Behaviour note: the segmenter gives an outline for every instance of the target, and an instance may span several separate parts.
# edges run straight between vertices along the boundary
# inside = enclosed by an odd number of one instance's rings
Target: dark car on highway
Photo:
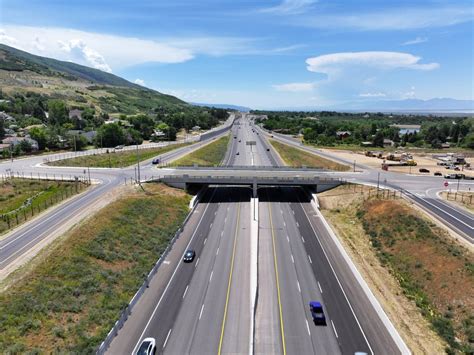
[[[193,261],[195,257],[196,254],[194,250],[187,250],[183,258],[183,260],[185,263],[189,263]]]
[[[317,325],[326,325],[326,318],[321,303],[316,301],[311,301],[309,304],[314,324]]]
[[[434,175],[435,176],[442,176],[442,173],[438,171],[439,172],[435,172]]]
[[[420,168],[419,171],[421,173],[430,173],[430,171],[428,169],[424,168]]]
[[[155,165],[160,163],[160,158],[155,158],[154,160],[153,158],[152,164],[154,164]]]

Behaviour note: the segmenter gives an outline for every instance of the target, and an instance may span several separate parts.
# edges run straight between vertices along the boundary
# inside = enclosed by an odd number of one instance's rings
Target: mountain
[[[229,104],[217,104],[199,103],[189,103],[195,106],[206,107],[210,107],[224,109],[233,110],[243,112],[248,112],[252,110],[253,109],[243,106],[241,106]]]
[[[432,112],[455,111],[474,112],[474,100],[458,100],[450,98],[434,98],[427,100],[416,99],[394,100],[386,100],[350,103],[342,105],[341,106],[346,109],[361,110],[367,110],[374,111],[372,110],[393,111],[415,111]]]
[[[393,100],[363,101],[357,101],[347,102],[335,105],[319,106],[309,106],[289,107],[273,108],[273,110],[280,111],[321,111],[372,112],[391,112],[440,114],[463,113],[474,113],[474,100],[460,100],[449,98],[435,98],[427,100],[415,99]]]
[[[173,96],[160,93],[154,90],[137,85],[113,74],[70,62],[62,61],[35,55],[5,45],[0,43],[0,87],[5,94],[11,94],[19,91],[24,93],[32,92],[44,95],[50,98],[66,100],[70,106],[83,106],[87,104],[95,106],[108,113],[116,113],[133,114],[147,112],[163,106],[191,107],[187,103]]]

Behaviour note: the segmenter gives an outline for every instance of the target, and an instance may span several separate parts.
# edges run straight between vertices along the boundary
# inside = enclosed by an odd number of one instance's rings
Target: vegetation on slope
[[[472,254],[459,245],[432,223],[421,217],[407,206],[399,202],[391,200],[368,200],[360,208],[357,214],[381,262],[388,267],[399,282],[406,296],[415,302],[421,312],[431,323],[436,332],[449,344],[448,353],[459,351],[466,353],[473,353],[474,331],[474,300],[471,292],[474,288],[474,258]]]
[[[67,353],[88,354],[93,353],[111,328],[121,311],[138,289],[148,272],[164,250],[188,211],[189,196],[182,192],[159,185],[149,185],[146,194],[136,191],[108,206],[76,229],[43,261],[28,275],[0,295],[0,353]]]
[[[223,137],[179,159],[172,164],[175,166],[191,166],[196,164],[200,166],[216,166],[220,165],[225,156],[229,144],[230,134]]]
[[[315,154],[312,154],[297,148],[284,144],[270,138],[270,142],[276,150],[287,166],[298,167],[305,166],[311,168],[321,168],[330,170],[341,171],[346,171],[350,169],[347,165],[340,164],[336,162],[322,157]]]
[[[80,183],[68,182],[61,182],[15,178],[9,178],[0,180],[0,234],[5,231],[22,223],[36,215],[45,209],[60,202],[65,199],[83,190],[84,186]],[[27,202],[31,199],[31,203]]]

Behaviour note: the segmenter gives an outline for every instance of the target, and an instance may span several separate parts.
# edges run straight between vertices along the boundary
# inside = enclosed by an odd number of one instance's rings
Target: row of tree
[[[325,146],[332,146],[340,144],[358,144],[369,141],[375,146],[382,147],[384,139],[389,139],[401,146],[410,145],[420,147],[426,146],[434,148],[440,148],[442,143],[448,142],[452,145],[474,149],[474,118],[464,117],[453,118],[449,117],[438,117],[426,116],[426,121],[420,121],[420,115],[413,116],[413,121],[409,120],[410,116],[402,116],[402,120],[397,116],[379,114],[367,117],[351,114],[350,119],[346,116],[325,116],[313,113],[308,117],[303,118],[301,113],[296,114],[285,112],[270,112],[265,120],[260,120],[266,129],[277,131],[287,134],[302,134],[305,140],[312,143]],[[394,124],[421,124],[421,131],[401,135],[399,129],[392,126]],[[343,138],[339,137],[336,132],[346,131],[351,133]]]

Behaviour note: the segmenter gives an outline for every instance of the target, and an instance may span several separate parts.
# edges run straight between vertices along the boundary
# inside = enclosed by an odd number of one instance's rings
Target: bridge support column
[[[257,198],[258,197],[257,190],[257,182],[258,181],[254,180],[252,185],[253,191],[253,198]]]

